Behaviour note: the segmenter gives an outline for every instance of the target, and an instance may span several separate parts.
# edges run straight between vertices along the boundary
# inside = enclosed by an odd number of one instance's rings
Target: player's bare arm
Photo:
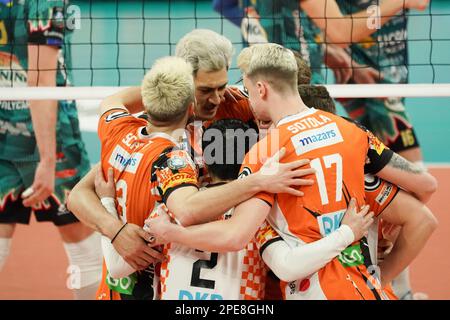
[[[402,271],[409,265],[422,249],[437,226],[437,220],[426,206],[414,197],[401,190],[391,203],[383,212],[380,216],[386,222],[401,226],[400,232],[392,250],[380,265],[381,273],[381,281],[383,286],[389,283]]]
[[[301,168],[309,164],[309,160],[305,159],[300,160],[289,163],[282,163],[278,162],[284,157],[285,151],[283,147],[281,151],[266,161],[263,168],[272,168],[269,170],[261,170],[242,179],[236,180],[221,186],[200,191],[193,187],[187,187],[178,189],[172,192],[167,200],[167,206],[171,212],[175,215],[182,225],[187,226],[195,224],[204,223],[212,220],[238,204],[250,198],[259,192],[264,191],[271,193],[288,193],[297,196],[303,196],[303,192],[298,190],[298,186],[313,184],[313,180],[304,178],[306,176],[314,174],[315,170],[311,168]]]
[[[180,243],[187,246],[201,250],[217,252],[238,251],[245,247],[254,236],[256,232],[268,215],[271,208],[269,204],[258,198],[252,198],[237,206],[231,218],[226,220],[220,220],[194,226],[186,227],[176,224],[169,223],[169,219],[163,215],[153,219],[146,220],[145,224],[148,231],[162,242],[173,242]],[[351,216],[351,221],[347,220],[355,233],[354,238],[358,237],[361,238],[373,221],[373,213],[367,213],[368,208],[364,208],[360,211],[362,219],[353,219],[352,212],[355,206],[350,206],[345,213]]]
[[[328,41],[342,47],[346,47],[353,42],[358,42],[378,30],[373,27],[373,23],[368,23],[369,19],[376,19],[373,12],[367,10],[363,10],[352,15],[343,15],[335,1],[321,0],[300,0],[300,6],[325,33]],[[401,10],[405,8],[424,10],[427,6],[430,0],[382,0],[379,7],[380,13],[380,24],[382,25],[386,22]]]
[[[256,198],[252,198],[237,206],[231,218],[226,220],[219,220],[203,224],[186,227],[176,224],[169,223],[168,218],[163,216],[146,220],[146,229],[161,242],[174,242],[182,244],[192,248],[206,251],[221,252],[238,251],[245,247],[254,236],[257,230],[267,216],[270,210],[270,206],[263,200]]]
[[[120,91],[102,100],[100,107],[100,115],[111,109],[116,108],[126,108],[128,112],[132,113],[136,113],[144,110],[143,103],[142,105],[141,86],[131,87]]]
[[[102,205],[95,191],[95,177],[98,165],[97,164],[72,190],[68,199],[68,207],[77,217],[82,222],[98,231],[109,239],[113,238],[123,225],[121,221],[111,216]],[[161,259],[160,253],[154,250],[147,245],[148,235],[142,228],[136,225],[129,223],[119,234],[114,241],[114,246],[118,253],[136,270],[140,270],[145,268],[156,259]]]
[[[416,198],[425,203],[429,200],[431,196],[437,189],[437,180],[430,174],[423,169],[407,160],[395,152],[391,159],[385,167],[377,173],[377,176],[397,185],[409,192],[413,194]]]
[[[40,160],[36,170],[33,183],[29,191],[29,196],[26,192],[22,195],[24,199],[23,204],[26,206],[32,206],[41,202],[51,195],[54,190],[55,180],[56,158],[56,124],[58,105],[57,100],[30,100],[29,105],[37,144],[39,152]],[[57,56],[59,48],[55,46],[39,45],[29,45],[28,48],[28,86],[47,86],[52,87],[56,85]]]

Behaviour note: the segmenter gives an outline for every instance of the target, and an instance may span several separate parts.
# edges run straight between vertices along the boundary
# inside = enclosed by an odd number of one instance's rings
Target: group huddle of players
[[[226,38],[211,31],[198,29],[189,33],[177,44],[176,57],[160,58],[144,78],[141,86],[125,90],[104,100],[101,106],[102,115],[99,121],[99,135],[102,146],[101,170],[93,169],[70,194],[69,207],[82,221],[93,224],[100,215],[98,208],[100,201],[91,196],[96,193],[105,207],[102,214],[116,221],[110,231],[97,227],[105,235],[103,249],[105,260],[98,299],[294,299],[396,299],[388,284],[418,253],[436,226],[435,218],[421,202],[427,201],[436,188],[434,178],[387,148],[371,133],[356,123],[333,114],[335,105],[323,86],[298,85],[300,77],[307,77],[309,70],[293,52],[279,45],[268,43],[245,48],[239,55],[238,62],[248,94],[227,85],[227,75],[232,49],[231,44]],[[139,257],[117,253],[131,224],[144,228],[143,241],[156,250],[147,250]],[[374,218],[399,227],[397,239],[389,254],[378,255],[378,242],[385,238],[395,242],[395,236],[383,234]],[[144,110],[144,115],[139,117],[132,114]],[[402,208],[414,210],[406,215]]]

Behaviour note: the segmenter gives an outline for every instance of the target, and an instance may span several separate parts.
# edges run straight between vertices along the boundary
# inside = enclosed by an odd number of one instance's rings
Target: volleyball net
[[[14,68],[11,64],[2,66],[0,72],[0,100],[55,99],[73,99],[82,101],[81,110],[88,110],[96,104],[88,102],[99,100],[123,87],[137,85],[157,57],[174,54],[176,44],[183,35],[196,28],[210,29],[224,35],[231,40],[237,53],[245,46],[250,32],[254,21],[270,21],[271,29],[267,33],[277,35],[275,29],[283,27],[288,34],[290,26],[298,34],[305,34],[310,30],[302,24],[289,26],[287,19],[298,15],[299,21],[305,18],[303,13],[291,5],[275,7],[284,1],[274,1],[272,12],[261,12],[255,16],[256,1],[205,1],[201,0],[183,1],[172,0],[164,1],[107,1],[79,0],[71,1],[65,12],[70,18],[73,33],[70,41],[71,53],[71,63],[67,70],[72,74],[70,88],[18,88],[14,86]],[[407,59],[380,63],[383,73],[393,71],[392,77],[403,76],[394,74],[400,69],[407,74],[409,84],[380,84],[374,85],[360,84],[336,85],[335,70],[350,68],[364,68],[364,65],[337,66],[332,70],[324,64],[320,66],[323,79],[332,97],[427,97],[450,96],[450,38],[448,32],[450,28],[450,6],[446,1],[432,0],[424,11],[402,10],[400,23],[406,23],[407,34],[395,29],[390,33],[380,34],[361,40],[360,46],[381,52],[395,43],[407,48]],[[234,58],[229,73],[230,85],[241,77]],[[314,39],[319,46],[327,46],[334,42],[323,36]],[[342,10],[350,14],[354,8],[347,7],[346,1],[338,1]],[[299,48],[310,43],[306,36],[305,43],[298,42]],[[292,40],[280,39],[290,45]],[[378,16],[380,12],[371,13],[367,14]],[[230,5],[234,5],[234,10],[228,10]],[[358,16],[352,15],[356,24]],[[313,18],[325,19],[325,15]],[[354,55],[350,46],[348,53]],[[336,18],[326,16],[330,21]],[[377,19],[369,23],[377,24]],[[289,4],[297,1],[285,1]]]

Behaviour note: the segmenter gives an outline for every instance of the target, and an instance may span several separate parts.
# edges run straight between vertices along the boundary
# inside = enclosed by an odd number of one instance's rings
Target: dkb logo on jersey
[[[305,132],[302,132],[292,137],[291,141],[296,150],[296,154],[299,155],[309,152],[316,149],[336,144],[342,142],[343,140],[342,136],[339,129],[335,123],[331,123],[320,128],[316,129],[309,130]]]
[[[345,212],[345,210],[340,210],[342,211],[332,212],[334,213],[323,214],[318,217],[317,218],[321,235],[324,237],[328,235],[339,228],[340,226],[341,221]]]
[[[198,292],[200,291],[193,292],[186,290],[180,290],[179,293],[179,300],[223,300],[222,296],[218,294],[213,294],[202,292]]]

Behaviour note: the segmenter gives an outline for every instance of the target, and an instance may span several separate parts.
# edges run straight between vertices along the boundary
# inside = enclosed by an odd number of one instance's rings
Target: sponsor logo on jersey
[[[197,181],[195,177],[188,173],[179,173],[175,174],[165,181],[162,181],[161,187],[163,195],[168,189],[184,184],[192,184],[196,185]]]
[[[27,72],[21,65],[19,59],[16,55],[10,53],[4,52],[0,52],[0,87],[27,87]],[[3,35],[7,36],[6,30],[3,30]],[[0,36],[0,42],[1,40],[1,34]],[[1,25],[0,30],[1,31]]]
[[[0,109],[5,110],[10,110],[12,111],[17,110],[21,110],[28,109],[28,105],[26,101],[1,101],[0,104]]]
[[[393,189],[393,185],[389,183],[387,183],[383,188],[380,194],[375,199],[378,204],[383,205],[388,198]]]
[[[109,160],[109,164],[110,164],[115,168],[120,171],[124,171],[132,173],[136,173],[138,167],[143,155],[142,153],[135,153],[131,154],[131,155],[120,146],[118,144],[114,150],[111,155]]]
[[[339,228],[341,223],[341,221],[345,212],[345,210],[342,210],[334,212],[320,215],[317,219],[318,222],[321,235],[324,237],[328,235]]]
[[[375,150],[379,156],[380,156],[385,148],[384,144],[375,136],[370,132],[368,132],[370,149]]]
[[[381,184],[381,179],[378,177],[373,175],[367,174],[365,176],[365,190],[368,191],[373,191],[377,189]]]
[[[178,170],[186,167],[187,165],[187,164],[184,158],[176,156],[173,157],[168,159],[167,163],[169,168],[172,170]]]
[[[112,278],[108,271],[106,278],[106,283],[111,290],[121,293],[121,294],[132,295],[135,286],[137,282],[137,277],[135,273],[123,278],[117,279]]]
[[[109,114],[106,118],[105,120],[106,122],[110,122],[117,119],[127,116],[131,116],[128,112],[124,111],[117,111],[119,112],[114,112]]]
[[[290,282],[288,285],[289,289],[289,293],[292,295],[294,295],[296,291],[297,281],[292,281],[294,282]]]
[[[240,179],[250,175],[251,173],[251,169],[247,167],[245,167],[241,172],[238,177],[238,179]]]
[[[311,151],[317,149],[333,145],[342,142],[343,138],[338,127],[335,122],[322,127],[318,129],[309,130],[298,134],[292,137],[291,141],[295,148],[297,155],[301,155]]]
[[[32,136],[31,132],[28,130],[27,125],[26,123],[20,122],[15,123],[11,123],[7,121],[0,120],[0,134],[21,135],[28,137]]]
[[[350,267],[362,265],[364,264],[364,257],[362,254],[361,248],[359,244],[356,245],[348,247],[339,254],[338,259],[343,266],[346,267]]]
[[[186,290],[180,290],[178,300],[223,300],[222,296],[218,294],[214,294],[203,292],[194,292]]]

